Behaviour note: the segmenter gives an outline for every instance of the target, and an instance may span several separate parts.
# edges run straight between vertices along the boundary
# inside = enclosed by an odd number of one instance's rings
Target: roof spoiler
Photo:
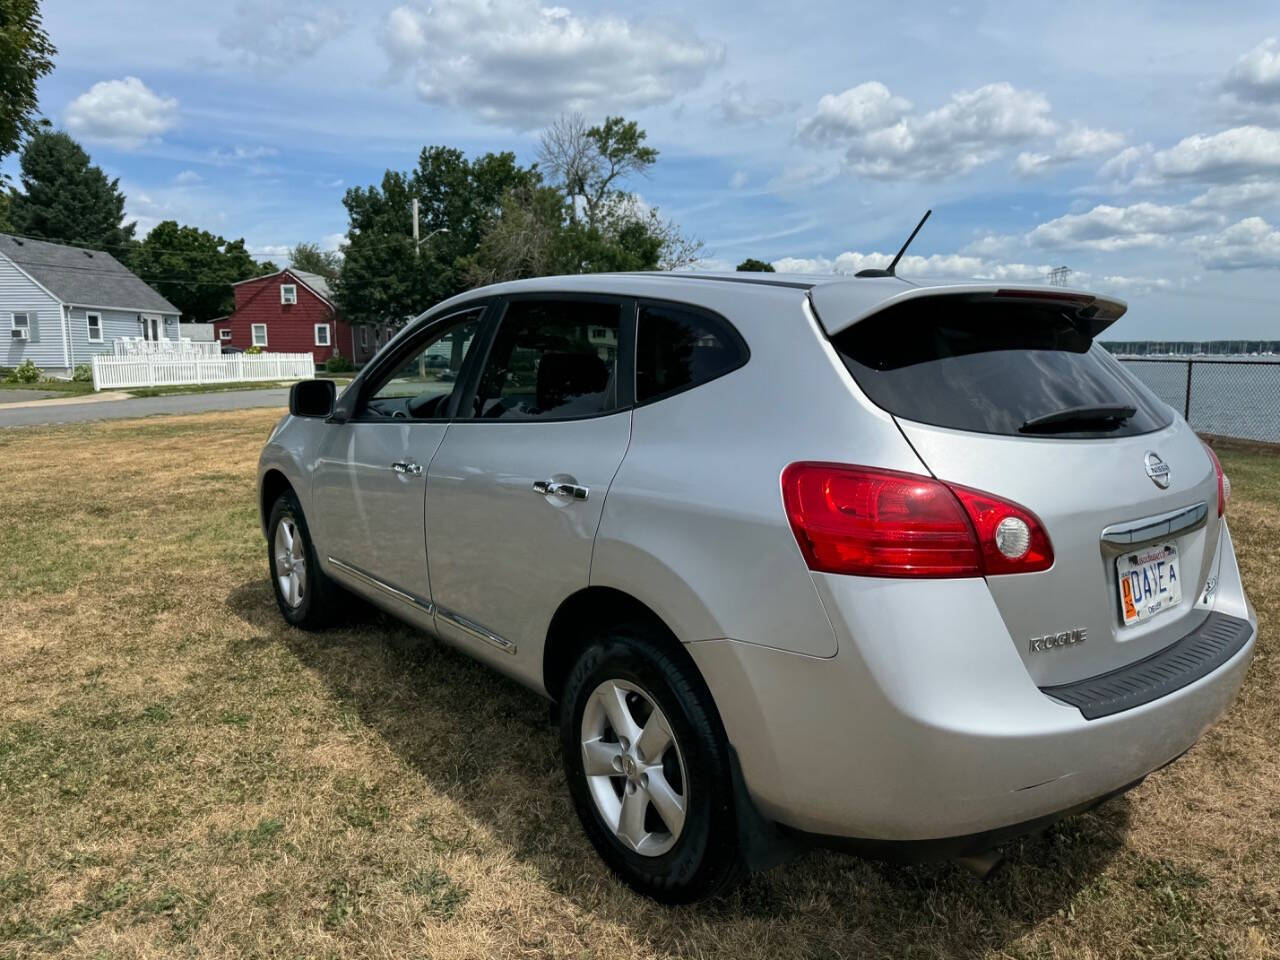
[[[1127,305],[1123,300],[1079,291],[1031,286],[1011,287],[995,284],[970,283],[912,287],[887,297],[866,295],[872,291],[854,282],[821,284],[812,288],[809,295],[813,309],[827,334],[833,335],[871,316],[898,304],[923,298],[960,296],[970,300],[1015,301],[1030,303],[1060,305],[1083,334],[1093,339],[1127,312]]]

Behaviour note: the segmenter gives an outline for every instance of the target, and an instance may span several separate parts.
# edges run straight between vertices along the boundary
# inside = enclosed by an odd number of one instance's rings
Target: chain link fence
[[[1192,427],[1199,433],[1280,444],[1280,360],[1224,359],[1161,359],[1120,357],[1121,362],[1163,400],[1181,412]]]

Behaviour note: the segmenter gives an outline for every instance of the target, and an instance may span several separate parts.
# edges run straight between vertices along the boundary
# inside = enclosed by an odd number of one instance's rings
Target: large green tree
[[[53,69],[56,50],[43,29],[38,0],[0,0],[0,160],[17,150],[22,141],[38,131],[40,124],[37,94],[38,80]]]
[[[91,163],[89,155],[66,133],[46,131],[37,133],[27,141],[20,158],[21,191],[11,191],[9,218],[15,233],[105,250],[122,260],[127,260],[133,246],[136,223],[124,221],[125,195],[119,190],[118,179],[109,179],[101,169]]]
[[[753,258],[747,258],[736,266],[736,271],[741,272],[775,272],[775,268],[768,262]]]
[[[300,242],[288,252],[289,265],[300,271],[312,273],[322,276],[331,283],[337,280],[342,266],[342,256],[335,251],[322,250],[317,244],[309,242]]]
[[[168,220],[156,225],[138,246],[131,265],[135,272],[181,310],[185,321],[205,322],[230,313],[234,306],[233,282],[277,271],[274,264],[256,262],[249,254],[242,239],[230,241],[204,230]]]
[[[336,292],[346,316],[355,323],[399,323],[433,304],[468,288],[469,263],[484,234],[497,216],[504,196],[510,191],[536,184],[537,172],[517,164],[513,153],[488,153],[470,160],[458,149],[439,146],[422,149],[417,166],[411,172],[387,171],[380,186],[348,189],[343,201],[349,216],[348,240]],[[416,251],[412,237],[412,200],[420,201],[420,243]]]

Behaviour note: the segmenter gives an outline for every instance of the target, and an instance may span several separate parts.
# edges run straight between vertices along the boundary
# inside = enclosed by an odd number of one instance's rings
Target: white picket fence
[[[189,356],[178,359],[170,359],[157,356],[122,357],[99,355],[93,357],[92,367],[94,391],[124,388],[306,379],[315,377],[315,363],[312,354],[263,353],[258,355],[243,354],[218,358]]]

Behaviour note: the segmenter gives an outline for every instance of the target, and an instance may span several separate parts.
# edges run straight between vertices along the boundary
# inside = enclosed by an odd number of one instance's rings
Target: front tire
[[[722,893],[740,878],[744,868],[738,845],[727,742],[710,695],[693,665],[669,650],[644,624],[615,628],[585,650],[567,676],[561,702],[561,734],[564,765],[570,792],[582,826],[603,860],[633,889],[666,903],[689,903]]]
[[[292,490],[285,490],[272,505],[267,528],[267,553],[274,595],[281,614],[289,624],[312,631],[328,626],[335,620],[341,589],[320,569],[302,508]]]

